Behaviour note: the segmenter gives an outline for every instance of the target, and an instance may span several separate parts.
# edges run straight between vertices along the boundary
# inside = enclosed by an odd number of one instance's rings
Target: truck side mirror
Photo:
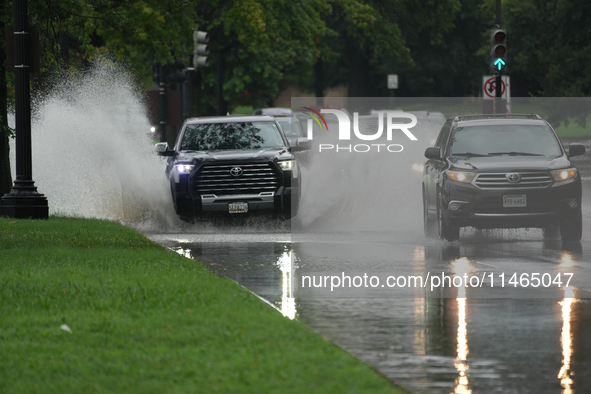
[[[158,155],[163,156],[173,156],[175,151],[169,150],[168,143],[166,142],[162,142],[160,143],[155,144],[154,149],[154,150]]]

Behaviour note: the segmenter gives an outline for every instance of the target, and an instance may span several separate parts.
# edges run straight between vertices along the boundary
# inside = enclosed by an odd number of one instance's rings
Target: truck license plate
[[[248,202],[231,202],[233,203],[229,203],[228,207],[229,211],[230,214],[241,213],[247,213],[248,211]]]
[[[506,208],[521,207],[525,207],[527,206],[526,199],[526,195],[506,195],[504,196],[503,197],[503,207]]]

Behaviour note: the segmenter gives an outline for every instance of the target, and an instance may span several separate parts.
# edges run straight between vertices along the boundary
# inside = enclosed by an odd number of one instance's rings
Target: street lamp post
[[[44,219],[48,218],[48,200],[43,194],[38,193],[32,177],[31,128],[30,85],[29,55],[30,51],[28,21],[28,13],[27,0],[13,0],[14,34],[15,98],[16,146],[16,178],[10,192],[1,198],[0,216],[16,218],[25,218]]]

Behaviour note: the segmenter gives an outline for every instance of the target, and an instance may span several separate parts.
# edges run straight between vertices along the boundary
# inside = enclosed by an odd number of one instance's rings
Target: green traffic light
[[[496,66],[497,66],[499,71],[501,71],[504,67],[506,64],[506,63],[503,59],[499,58],[494,62],[495,67]]]

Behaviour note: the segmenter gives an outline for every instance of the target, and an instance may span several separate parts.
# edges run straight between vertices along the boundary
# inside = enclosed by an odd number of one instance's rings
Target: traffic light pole
[[[160,121],[159,128],[160,138],[160,142],[166,142],[166,121],[167,123],[166,115],[167,111],[166,92],[166,81],[165,68],[163,64],[159,63],[158,65],[159,81],[158,80],[160,103]]]
[[[159,126],[160,142],[168,142],[167,123],[180,126],[189,115],[189,106],[187,88],[186,82],[190,71],[195,71],[202,67],[208,67],[207,55],[209,51],[207,44],[209,41],[209,34],[203,31],[193,30],[194,52],[192,58],[192,67],[186,67],[183,62],[182,58],[178,58],[174,57],[174,48],[171,44],[169,48],[174,59],[174,63],[163,64],[154,58],[152,64],[153,69],[152,72],[153,81],[158,85],[159,107]],[[176,90],[167,94],[167,83],[176,84]],[[167,111],[170,107],[171,111]]]
[[[14,0],[13,5],[14,29],[14,57],[15,79],[15,115],[16,137],[16,177],[13,187],[10,192],[2,197],[0,211],[0,216],[19,218],[48,219],[48,200],[43,194],[38,193],[32,177],[31,128],[30,83],[29,56],[30,50],[29,46],[28,11],[27,0]]]
[[[493,108],[493,113],[503,113],[501,112],[502,106],[502,77],[500,73],[498,73],[495,78],[495,95],[494,102],[495,104]]]
[[[496,75],[495,82],[495,96],[493,108],[493,113],[501,113],[500,109],[502,108],[502,75],[500,71],[494,74]],[[501,23],[501,0],[496,0],[496,11],[495,26],[500,29]]]

